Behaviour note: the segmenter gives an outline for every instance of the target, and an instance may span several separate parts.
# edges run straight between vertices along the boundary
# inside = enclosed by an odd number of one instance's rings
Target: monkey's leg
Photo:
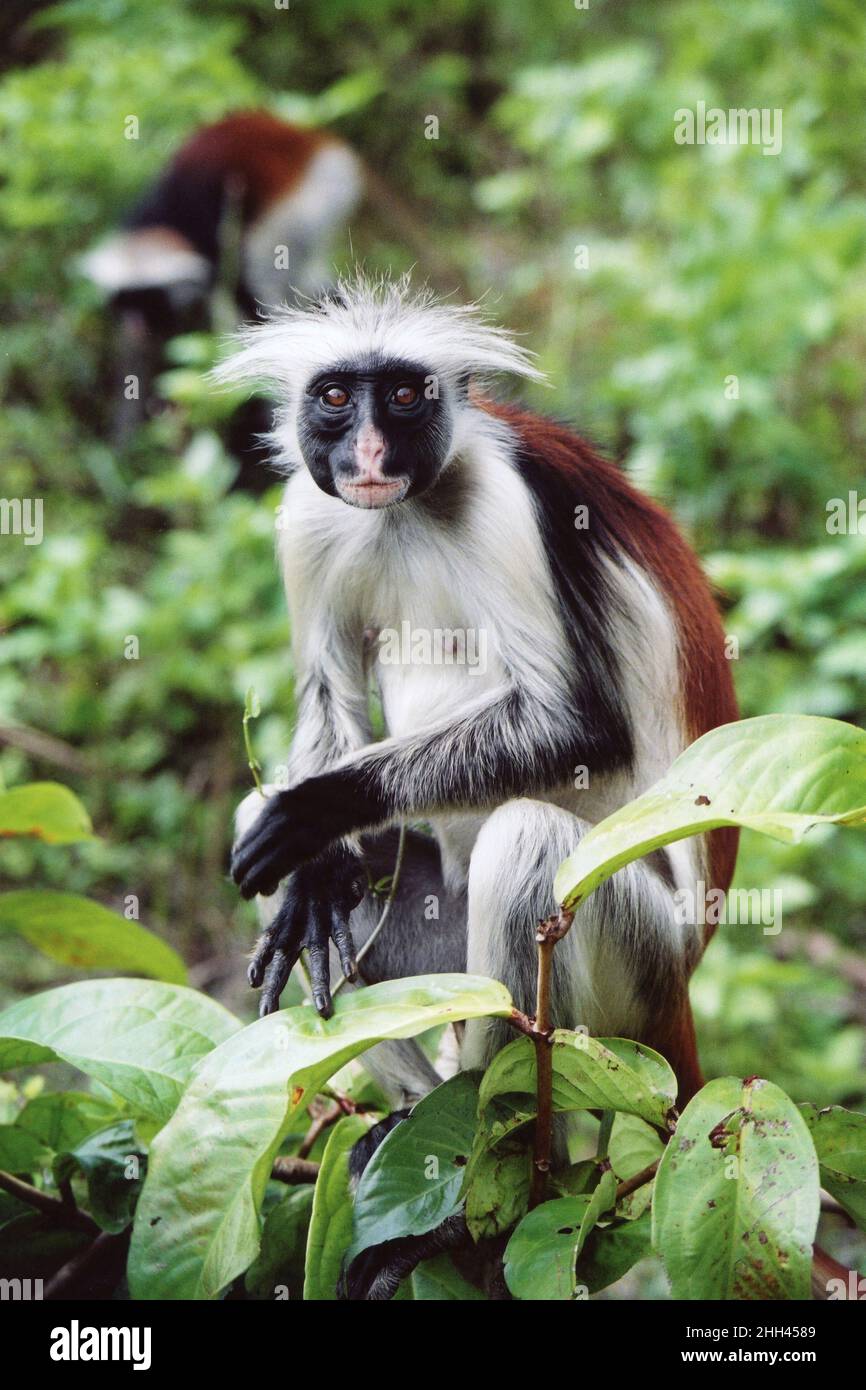
[[[424,974],[465,972],[466,966],[465,894],[447,890],[442,878],[438,846],[432,837],[407,829],[403,861],[396,894],[384,926],[371,949],[359,963],[359,977],[364,984]],[[363,1065],[371,1072],[395,1109],[414,1103],[441,1082],[441,1078],[416,1041],[409,1039],[379,1044],[363,1055]],[[362,843],[365,864],[373,884],[394,874],[400,832],[392,829],[375,836],[363,836]],[[353,913],[349,922],[358,955],[381,917],[388,891],[381,896],[368,893]],[[340,973],[336,953],[332,950],[332,975],[335,980]]]
[[[550,1006],[552,1026],[583,1028],[595,1036],[627,1036],[655,1047],[665,1055],[678,1074],[681,1101],[701,1085],[687,990],[689,967],[696,957],[696,928],[677,923],[672,867],[666,854],[659,852],[620,870],[577,909],[570,931],[553,952]],[[589,823],[552,804],[523,798],[504,804],[487,819],[476,841],[469,869],[467,970],[500,979],[509,989],[518,1008],[532,1015],[535,1011],[537,968],[536,923],[556,911],[552,885],[556,870],[590,827]],[[468,1022],[461,1057],[462,1068],[485,1067],[512,1035],[504,1020],[481,1019]]]

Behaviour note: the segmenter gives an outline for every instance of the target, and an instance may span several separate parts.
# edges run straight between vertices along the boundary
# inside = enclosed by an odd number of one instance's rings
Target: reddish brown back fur
[[[243,191],[245,221],[254,221],[268,206],[297,185],[314,153],[324,145],[335,141],[329,134],[284,122],[266,112],[252,111],[235,113],[194,133],[176,154],[172,163],[174,168],[202,170],[210,168],[236,176]]]
[[[684,734],[689,743],[719,725],[739,718],[720,617],[707,581],[694,554],[667,513],[657,503],[637,491],[617,466],[600,456],[567,427],[510,406],[484,400],[479,402],[487,412],[508,424],[526,443],[532,453],[579,484],[580,498],[589,499],[630,558],[650,575],[669,602],[677,622],[680,652]],[[641,1039],[668,1058],[679,1079],[679,1104],[685,1104],[702,1084],[691,1011],[687,994],[682,999],[670,998],[670,1012],[647,1027]],[[710,888],[728,889],[737,855],[738,830],[724,827],[708,834]]]
[[[668,514],[656,502],[637,491],[617,466],[599,455],[567,427],[511,406],[484,400],[483,408],[512,427],[538,456],[579,484],[580,495],[596,500],[599,513],[630,558],[654,579],[675,613],[679,634],[685,734],[689,743],[719,725],[739,718],[730,667],[724,653],[724,635],[719,614],[707,581],[695,555]],[[727,889],[732,876],[737,846],[737,830],[723,829],[710,833],[712,887]]]

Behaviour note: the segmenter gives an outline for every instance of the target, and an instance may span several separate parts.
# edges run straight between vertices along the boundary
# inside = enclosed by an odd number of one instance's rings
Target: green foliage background
[[[528,391],[532,405],[574,421],[678,514],[723,592],[744,713],[804,711],[866,723],[866,535],[828,536],[826,502],[862,485],[866,406],[866,137],[866,15],[855,0],[667,0],[664,5],[593,0],[586,11],[561,0],[442,0],[426,7],[384,0],[292,0],[287,10],[253,0],[76,0],[53,6],[12,5],[0,22],[8,64],[0,77],[0,272],[4,285],[0,429],[3,497],[44,497],[46,537],[39,548],[0,538],[0,720],[5,781],[59,775],[81,794],[103,839],[51,854],[24,841],[2,847],[0,873],[8,886],[36,882],[88,893],[116,906],[137,894],[143,921],[173,943],[214,989],[236,988],[253,924],[223,877],[232,808],[248,783],[240,729],[244,690],[255,684],[264,710],[254,735],[267,774],[283,758],[294,718],[286,623],[272,553],[277,488],[262,499],[229,490],[236,467],[225,445],[228,405],[211,400],[200,379],[215,342],[182,341],[162,385],[168,406],[121,456],[106,445],[112,328],[75,260],[119,215],[193,126],[245,105],[335,126],[412,206],[424,236],[411,247],[395,229],[387,205],[367,208],[340,249],[342,262],[401,269],[435,254],[439,287],[487,296],[496,315],[525,334],[553,384]],[[866,938],[866,843],[827,832],[793,851],[745,838],[738,883],[784,890],[784,931],[764,937],[757,927],[723,928],[694,981],[699,1033],[707,1074],[763,1072],[799,1098],[863,1103],[864,1004],[856,952]],[[697,103],[782,108],[785,140],[778,158],[753,147],[677,147],[672,138],[675,109]],[[0,1001],[64,976],[25,946],[5,942]],[[139,637],[140,660],[123,659],[126,635]],[[139,117],[140,139],[123,138],[127,115]],[[425,139],[427,116],[439,118],[439,139]],[[575,249],[589,247],[589,269],[575,268]],[[739,377],[739,399],[725,397],[729,376]]]

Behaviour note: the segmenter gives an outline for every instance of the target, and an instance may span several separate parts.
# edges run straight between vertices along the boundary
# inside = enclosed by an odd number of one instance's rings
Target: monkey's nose
[[[358,481],[379,481],[382,475],[382,464],[386,451],[386,443],[382,433],[367,421],[359,432],[354,443],[353,456],[359,475]]]

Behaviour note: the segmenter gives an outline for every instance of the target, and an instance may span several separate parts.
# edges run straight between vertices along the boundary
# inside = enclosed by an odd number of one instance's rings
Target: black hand
[[[369,794],[357,787],[357,779],[347,771],[337,771],[310,778],[295,787],[270,797],[258,819],[233,851],[231,873],[243,896],[249,898],[257,894],[270,895],[287,875],[319,854],[350,831],[373,823],[382,816]]]
[[[330,1017],[332,1010],[330,990],[329,941],[333,940],[338,951],[344,976],[355,979],[354,945],[349,925],[349,914],[363,897],[365,886],[364,872],[359,859],[341,846],[330,851],[295,872],[286,886],[285,897],[273,921],[260,938],[248,972],[250,985],[261,988],[259,1011],[261,1017],[276,1011],[283,990],[302,949],[306,949],[315,1007],[323,1017]]]

